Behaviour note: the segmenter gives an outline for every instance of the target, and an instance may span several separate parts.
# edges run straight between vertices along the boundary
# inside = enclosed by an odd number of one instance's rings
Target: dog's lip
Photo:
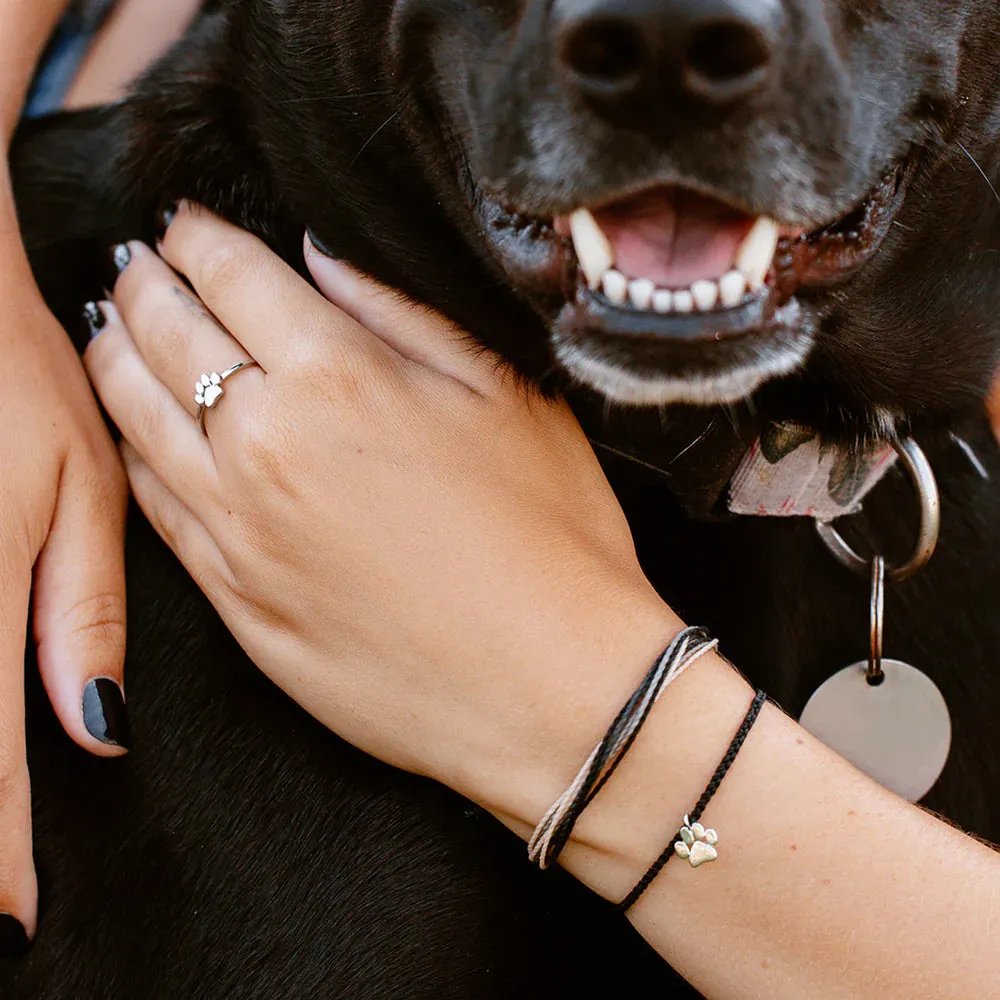
[[[600,293],[590,289],[580,273],[573,244],[552,220],[529,215],[491,200],[493,231],[508,229],[533,242],[546,243],[543,267],[518,276],[531,294],[562,302],[556,309],[580,331],[590,326],[595,332],[630,339],[696,344],[708,344],[755,337],[765,330],[777,311],[796,297],[808,297],[845,283],[879,251],[904,201],[915,158],[909,156],[895,164],[855,209],[832,221],[807,231],[803,226],[781,225],[777,249],[763,289],[736,307],[708,312],[664,315],[610,302]],[[602,206],[613,199],[603,199]]]

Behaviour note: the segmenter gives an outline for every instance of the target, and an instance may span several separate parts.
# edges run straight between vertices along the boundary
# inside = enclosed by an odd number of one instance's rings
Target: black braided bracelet
[[[717,856],[715,849],[716,837],[714,831],[704,829],[698,821],[724,779],[758,717],[767,697],[765,692],[758,690],[744,718],[725,755],[713,775],[711,780],[695,806],[684,818],[684,824],[653,864],[623,900],[614,907],[617,912],[625,913],[634,905],[652,883],[673,855],[681,848],[695,868],[704,861],[713,860]]]

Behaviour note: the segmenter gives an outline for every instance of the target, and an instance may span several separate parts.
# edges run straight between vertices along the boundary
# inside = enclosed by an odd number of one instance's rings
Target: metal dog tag
[[[944,769],[950,750],[952,727],[949,711],[940,690],[926,674],[902,661],[883,659],[880,666],[885,678],[875,687],[868,680],[869,664],[861,662],[839,671],[822,684],[809,700],[800,718],[800,724],[808,731],[882,785],[911,802],[916,802],[929,792]]]
[[[904,565],[887,567],[884,558],[877,554],[871,562],[870,635],[869,659],[836,672],[813,693],[799,719],[803,727],[880,784],[913,803],[928,793],[942,773],[950,752],[952,725],[946,702],[936,684],[923,672],[899,660],[883,660],[884,592],[886,578],[898,582],[910,577],[930,560],[939,537],[940,503],[934,474],[922,450],[909,438],[894,446],[915,485],[921,505],[920,534],[911,556]],[[867,564],[848,545],[831,524],[816,523],[821,538],[840,563],[857,572],[867,573]]]

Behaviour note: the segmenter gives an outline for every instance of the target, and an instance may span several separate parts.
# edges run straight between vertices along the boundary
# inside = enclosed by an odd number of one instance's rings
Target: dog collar
[[[857,511],[865,499],[898,459],[893,445],[878,441],[863,449],[849,449],[824,443],[816,431],[793,422],[769,422],[759,430],[742,430],[717,416],[666,459],[649,460],[642,451],[621,448],[591,433],[591,440],[598,452],[615,456],[662,476],[675,498],[692,517],[701,520],[724,519],[733,516],[808,517],[824,523]],[[687,440],[673,428],[669,436],[671,442]]]
[[[824,444],[813,430],[791,423],[771,423],[744,456],[729,485],[727,504],[729,512],[740,515],[786,517],[803,515],[824,523],[856,511],[864,499],[881,480],[898,458],[892,444],[879,443],[864,450],[850,450]]]

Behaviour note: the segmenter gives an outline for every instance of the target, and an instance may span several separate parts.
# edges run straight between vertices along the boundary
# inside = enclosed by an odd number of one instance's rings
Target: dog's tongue
[[[717,279],[733,268],[737,251],[753,225],[755,219],[712,198],[685,189],[664,187],[649,190],[593,211],[593,216],[614,248],[615,267],[629,278],[648,278],[661,288],[686,288],[699,279]]]

